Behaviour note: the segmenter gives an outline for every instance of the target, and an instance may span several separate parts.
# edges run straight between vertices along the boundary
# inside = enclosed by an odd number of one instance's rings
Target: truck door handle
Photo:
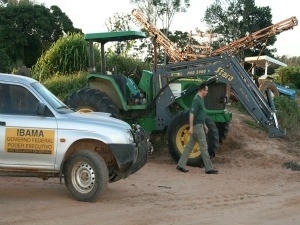
[[[0,126],[6,126],[6,122],[2,121],[0,121]]]

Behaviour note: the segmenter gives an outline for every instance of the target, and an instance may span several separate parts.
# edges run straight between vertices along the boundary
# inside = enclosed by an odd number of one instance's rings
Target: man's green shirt
[[[205,111],[204,100],[205,99],[201,98],[198,94],[193,98],[192,105],[190,111],[193,115],[194,113],[194,118],[193,125],[202,124],[204,124],[206,115]]]

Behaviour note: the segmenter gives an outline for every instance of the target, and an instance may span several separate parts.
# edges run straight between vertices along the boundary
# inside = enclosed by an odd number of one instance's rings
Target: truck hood
[[[73,113],[65,114],[65,116],[69,118],[71,120],[73,120],[77,122],[89,123],[97,126],[98,125],[113,127],[115,127],[121,129],[131,129],[131,126],[127,123],[126,122],[119,119],[114,118],[110,116],[112,114],[100,112],[89,112],[87,113],[75,112]]]

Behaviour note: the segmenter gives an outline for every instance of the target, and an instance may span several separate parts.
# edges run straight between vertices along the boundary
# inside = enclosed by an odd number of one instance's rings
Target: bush
[[[82,88],[87,84],[87,80],[86,77],[87,73],[86,73],[81,72],[70,75],[66,76],[67,75],[56,75],[48,79],[44,82],[43,83],[50,91],[62,101],[63,101],[73,92]]]
[[[279,83],[283,85],[289,85],[290,87],[300,89],[300,67],[298,66],[296,67],[280,67],[277,72],[278,72],[279,76],[276,80]]]
[[[139,81],[142,74],[142,70],[151,70],[151,68],[150,64],[146,62],[142,62],[141,60],[131,57],[126,57],[111,53],[107,56],[107,60],[106,65],[109,70],[113,69],[113,74],[122,74],[126,76],[131,76],[132,79],[138,84]]]
[[[300,109],[297,105],[296,101],[292,100],[285,96],[274,97],[275,108],[276,106],[277,111],[276,113],[278,121],[281,127],[286,129],[287,131],[287,136],[290,137],[300,137]],[[247,113],[247,111],[244,107],[240,102],[239,102],[232,103],[232,106],[239,110],[239,111],[243,113]]]
[[[81,71],[86,71],[88,67],[88,50],[86,42],[81,34],[69,34],[63,37],[62,37],[55,42],[38,60],[32,71],[33,77],[41,82],[56,74],[70,74]]]
[[[288,135],[291,136],[300,136],[300,129],[299,131],[300,123],[300,109],[297,105],[296,101],[290,99],[284,96],[280,96],[274,98],[275,105],[277,110],[277,114],[278,120],[281,126],[287,129]]]

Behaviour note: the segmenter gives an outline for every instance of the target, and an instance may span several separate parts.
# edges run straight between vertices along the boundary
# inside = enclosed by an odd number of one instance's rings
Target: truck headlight
[[[134,140],[133,134],[131,130],[127,130],[127,138],[131,144],[132,142],[133,144]]]

